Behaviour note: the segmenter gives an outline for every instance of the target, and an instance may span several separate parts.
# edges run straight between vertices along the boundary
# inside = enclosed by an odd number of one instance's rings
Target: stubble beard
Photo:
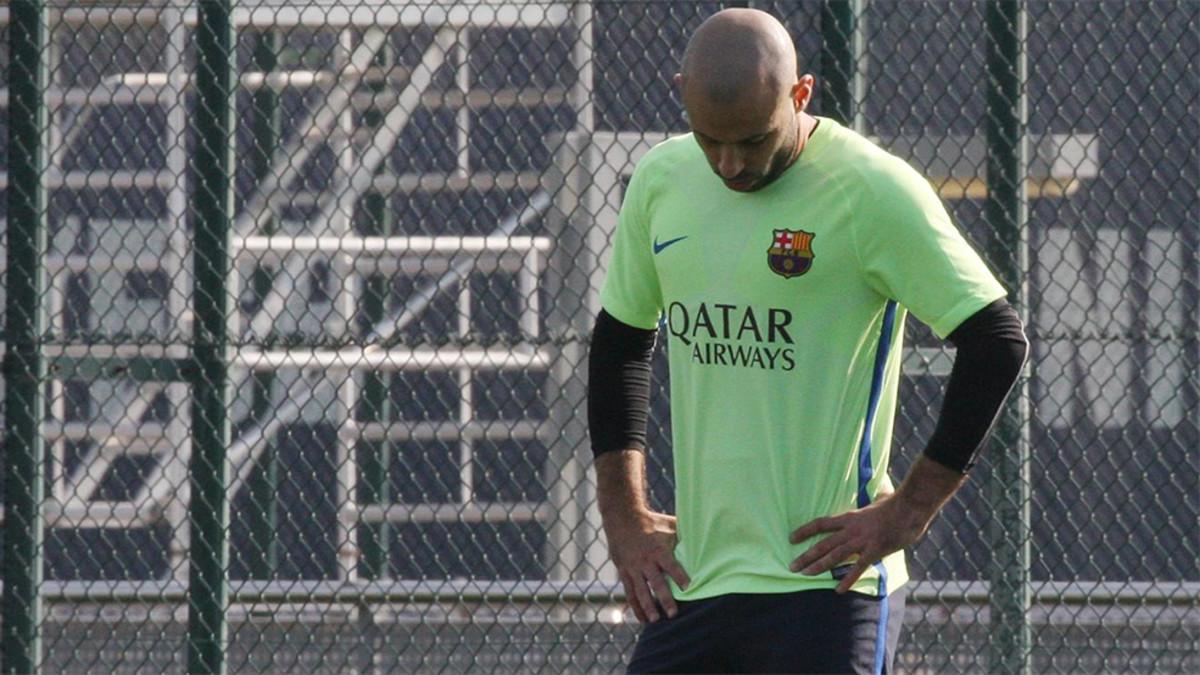
[[[797,115],[792,130],[792,137],[789,141],[782,144],[780,148],[773,156],[769,164],[768,169],[758,184],[753,187],[755,191],[764,188],[772,183],[797,161],[802,150],[799,115]]]

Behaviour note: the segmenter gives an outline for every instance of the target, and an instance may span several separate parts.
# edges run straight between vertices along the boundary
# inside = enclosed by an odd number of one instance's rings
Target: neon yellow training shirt
[[[771,593],[836,587],[833,572],[811,577],[791,572],[788,565],[814,542],[790,545],[789,533],[809,520],[862,507],[892,488],[887,472],[901,362],[903,324],[909,310],[943,338],[967,318],[1006,292],[958,231],[931,186],[907,164],[830,119],[822,118],[796,162],[772,184],[749,194],[726,189],[689,133],[657,145],[639,162],[625,196],[601,298],[602,306],[619,321],[646,330],[664,326],[669,354],[678,541],[676,556],[693,581],[686,591],[673,587],[676,598],[690,600],[731,593]],[[866,572],[852,590],[873,595],[886,594],[908,580],[902,551]]]

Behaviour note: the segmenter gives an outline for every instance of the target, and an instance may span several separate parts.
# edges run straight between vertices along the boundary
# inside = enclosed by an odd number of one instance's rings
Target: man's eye
[[[755,146],[762,144],[766,140],[767,136],[754,137],[756,138],[749,139],[744,142],[746,145]]]

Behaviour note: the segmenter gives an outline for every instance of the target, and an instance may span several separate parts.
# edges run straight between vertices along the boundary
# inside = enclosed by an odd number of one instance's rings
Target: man
[[[953,225],[933,190],[912,168],[833,121],[806,114],[815,79],[799,73],[794,46],[782,24],[759,10],[729,9],[710,17],[693,35],[676,78],[693,132],[655,146],[638,165],[625,196],[590,356],[589,413],[602,518],[611,554],[634,614],[647,624],[634,651],[629,671],[886,672],[890,669],[903,616],[904,549],[916,543],[946,500],[961,486],[1023,364],[1027,348],[1020,320],[1004,299],[1006,293]],[[905,317],[909,311],[956,345],[957,355],[934,436],[899,487],[893,490],[887,472]],[[676,517],[652,511],[646,499],[644,457],[651,352],[659,325],[665,330],[670,362]]]

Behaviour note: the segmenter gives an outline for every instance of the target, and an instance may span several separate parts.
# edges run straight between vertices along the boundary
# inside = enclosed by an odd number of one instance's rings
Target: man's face
[[[790,165],[798,141],[799,121],[794,102],[787,92],[764,90],[750,91],[730,102],[715,102],[703,94],[689,94],[685,88],[683,100],[694,136],[713,170],[729,189],[741,192],[754,192],[773,182]]]

